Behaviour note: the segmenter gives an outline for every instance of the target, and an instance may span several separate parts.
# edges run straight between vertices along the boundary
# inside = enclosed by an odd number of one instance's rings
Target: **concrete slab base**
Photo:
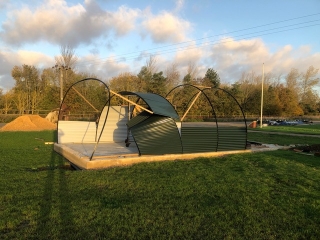
[[[282,146],[268,146],[256,148],[255,147],[245,150],[240,150],[217,152],[196,153],[188,154],[176,154],[154,155],[147,155],[139,156],[139,152],[135,144],[133,143],[127,148],[124,143],[99,143],[96,148],[92,159],[90,160],[91,155],[96,145],[95,143],[87,143],[83,144],[79,143],[74,143],[62,144],[54,143],[54,150],[68,160],[73,165],[77,168],[85,170],[94,169],[100,169],[118,166],[122,166],[131,165],[136,163],[161,161],[184,160],[192,159],[200,157],[216,157],[233,154],[248,153],[258,151],[278,150]]]

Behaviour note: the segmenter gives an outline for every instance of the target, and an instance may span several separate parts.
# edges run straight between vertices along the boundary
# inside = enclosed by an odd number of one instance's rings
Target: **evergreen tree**
[[[206,86],[211,87],[219,87],[220,85],[220,78],[217,72],[211,68],[209,68],[206,73],[204,78],[204,82]]]

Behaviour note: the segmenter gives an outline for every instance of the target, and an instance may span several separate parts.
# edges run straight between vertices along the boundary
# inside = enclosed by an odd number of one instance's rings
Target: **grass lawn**
[[[173,161],[137,164],[129,167],[121,167],[91,171],[72,171],[60,156],[53,152],[53,145],[45,145],[43,141],[54,141],[53,130],[40,132],[0,132],[0,213],[0,239],[320,239],[320,158],[298,154],[291,151],[280,150],[276,151],[233,155],[216,158],[202,158],[186,161]],[[294,137],[297,142],[304,143],[302,139]]]
[[[269,126],[261,128],[257,127],[258,128],[251,129],[249,128],[248,130],[260,131],[277,132],[281,132],[307,134],[313,134],[320,135],[320,124],[310,124],[312,125],[302,124],[304,125],[288,126]]]
[[[292,136],[275,134],[269,133],[249,132],[248,133],[248,140],[253,141],[259,142],[263,143],[276,144],[283,146],[286,146],[298,144],[306,144],[311,145],[320,143],[320,138],[315,137],[303,136]]]

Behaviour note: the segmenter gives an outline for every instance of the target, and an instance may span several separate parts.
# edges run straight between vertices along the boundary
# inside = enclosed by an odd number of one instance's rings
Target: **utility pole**
[[[57,64],[51,68],[54,68],[59,70],[59,75],[60,91],[60,105],[62,104],[63,98],[63,79],[64,81],[63,76],[63,70],[67,70],[66,71],[70,69],[70,67],[62,65],[60,65]]]
[[[264,64],[263,62],[262,71],[262,84],[261,99],[261,109],[260,124],[260,128],[262,128],[262,124],[263,112],[263,98],[264,82]]]
[[[60,73],[60,106],[62,104],[63,98],[63,76],[62,67],[61,66],[59,67]]]

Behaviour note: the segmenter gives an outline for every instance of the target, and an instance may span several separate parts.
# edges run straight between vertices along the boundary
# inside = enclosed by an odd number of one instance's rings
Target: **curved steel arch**
[[[108,103],[108,107],[105,120],[104,121],[102,128],[95,146],[93,151],[89,159],[91,160],[96,150],[98,144],[102,135],[102,133],[104,129],[107,119],[109,113],[110,105],[110,89],[107,84],[102,81],[102,80],[95,78],[86,78],[81,80],[80,80],[72,84],[67,90],[64,95],[63,100],[60,105],[59,113],[59,117],[60,119],[60,114],[62,105],[64,102],[68,93],[72,88],[75,85],[81,82],[89,81],[90,80],[97,81],[103,84],[108,91],[108,94],[109,98],[105,104],[104,103],[104,108]],[[101,117],[101,113],[103,112],[100,112],[100,114],[99,118]],[[57,130],[58,130],[58,124],[57,125]],[[57,131],[57,136],[58,135],[58,131]],[[57,139],[59,139],[58,136],[57,137]],[[58,122],[59,124],[59,121]]]
[[[245,116],[243,110],[241,106],[235,97],[228,91],[224,89],[217,87],[213,87],[215,88],[205,89],[204,90],[204,91],[208,91],[213,90],[221,91],[223,92],[233,99],[233,100],[237,105],[241,112],[243,117],[245,128],[245,140],[243,144],[245,149],[247,145],[247,125]],[[221,131],[219,131],[219,137],[223,135],[223,132]],[[243,132],[240,127],[239,129],[241,130],[240,132]],[[222,142],[220,141],[218,141],[218,144]],[[219,149],[219,144],[217,149],[218,151]]]
[[[144,109],[141,113],[131,119],[127,124],[128,128],[131,132],[139,151],[139,155],[146,154],[167,154],[182,153],[182,145],[180,135],[174,119],[180,118],[179,116],[170,102],[162,96],[158,94],[152,93],[131,92],[124,91],[118,93],[124,96],[133,95],[138,97],[136,104],[141,99],[148,105],[148,109]]]
[[[243,110],[241,106],[237,100],[231,93],[224,89],[217,87],[209,87],[202,89],[194,85],[190,84],[182,84],[175,87],[168,92],[166,96],[167,98],[176,88],[187,86],[192,87],[197,89],[204,95],[211,107],[215,120],[217,132],[217,136],[218,140],[217,142],[216,151],[218,151],[219,147],[219,138],[220,134],[219,129],[219,125],[217,119],[216,111],[215,110],[214,105],[208,96],[205,92],[207,92],[211,90],[220,90],[225,93],[229,96],[235,101],[239,108],[242,114],[244,120],[245,126],[245,142],[244,144],[246,149],[247,135],[247,125],[245,117]],[[190,98],[190,99],[187,105],[188,106],[197,93]]]
[[[224,89],[217,87],[213,88],[210,89],[215,89],[220,90],[226,93],[231,97],[232,97],[235,102],[236,102],[238,106],[241,111],[243,118],[245,122],[246,129],[247,131],[247,122],[245,116],[245,115],[241,106],[236,98],[228,91]],[[207,89],[202,90],[204,91]]]
[[[188,86],[191,87],[198,89],[199,91],[203,93],[206,98],[212,109],[213,114],[215,117],[215,121],[216,119],[216,114],[213,106],[210,100],[207,95],[203,92],[203,90],[196,86],[191,84],[183,84],[179,85],[170,90],[166,95],[167,98],[168,96],[168,95],[176,89],[180,87]],[[190,103],[191,100],[194,96],[189,100],[188,104],[189,103]],[[216,123],[217,125],[217,120]]]
[[[212,104],[212,103],[207,95],[206,93],[205,95],[204,89],[202,89],[194,85],[190,84],[182,84],[175,87],[171,90],[170,90],[166,96],[167,98],[168,96],[168,95],[176,89],[180,87],[188,86],[191,87],[195,88],[204,95],[211,108],[215,121],[216,127],[217,138],[219,135],[219,128],[218,124],[215,110],[213,105]],[[190,99],[187,105],[189,105],[192,100],[196,95],[195,93]],[[218,146],[218,142],[217,140],[216,150],[217,152]],[[181,129],[182,127],[183,120],[181,123]]]

